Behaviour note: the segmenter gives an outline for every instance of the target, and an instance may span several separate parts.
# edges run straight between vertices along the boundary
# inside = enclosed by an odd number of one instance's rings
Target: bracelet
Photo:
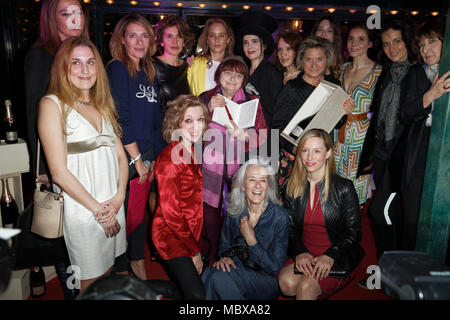
[[[130,165],[131,165],[138,161],[141,157],[141,153],[139,153],[139,154],[135,159],[131,158],[131,160],[129,164]]]

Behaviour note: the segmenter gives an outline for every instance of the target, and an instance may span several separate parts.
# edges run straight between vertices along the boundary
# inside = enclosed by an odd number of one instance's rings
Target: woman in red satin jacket
[[[199,275],[204,267],[201,257],[201,233],[203,221],[202,190],[202,176],[196,152],[194,145],[198,143],[201,151],[201,142],[203,133],[207,127],[207,121],[208,113],[206,107],[197,97],[190,95],[182,95],[169,103],[163,123],[163,138],[170,144],[159,154],[155,167],[155,176],[158,192],[158,204],[152,224],[152,240],[158,252],[169,272],[182,291],[185,299],[205,299],[205,290]]]

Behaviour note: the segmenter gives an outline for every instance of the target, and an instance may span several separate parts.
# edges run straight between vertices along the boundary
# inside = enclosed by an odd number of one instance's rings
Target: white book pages
[[[239,104],[223,96],[222,97],[226,100],[227,107],[233,120],[239,128],[243,129],[247,128],[254,127],[259,101],[259,99],[255,99]],[[233,127],[225,107],[214,108],[212,119],[213,121],[223,126]]]

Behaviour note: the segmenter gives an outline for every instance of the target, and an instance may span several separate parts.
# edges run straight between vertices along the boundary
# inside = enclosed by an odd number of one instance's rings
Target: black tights
[[[193,263],[192,258],[188,257],[178,257],[173,259],[165,261],[170,273],[170,277],[178,284],[186,300],[204,300],[206,294],[204,285]]]

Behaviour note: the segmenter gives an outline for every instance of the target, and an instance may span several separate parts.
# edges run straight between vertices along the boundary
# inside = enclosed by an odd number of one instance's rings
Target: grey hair
[[[232,217],[237,217],[247,208],[247,204],[245,192],[242,190],[245,180],[245,174],[249,166],[260,166],[267,170],[268,176],[268,188],[263,205],[267,206],[269,202],[279,205],[281,205],[278,194],[278,186],[276,178],[276,172],[270,164],[270,158],[264,157],[256,157],[245,162],[233,176],[231,190],[228,194],[230,201],[227,206],[227,213]]]
[[[315,36],[311,36],[306,39],[300,44],[298,52],[296,59],[296,63],[301,69],[301,62],[305,54],[306,50],[316,48],[321,49],[325,53],[327,61],[326,65],[325,72],[330,68],[334,60],[334,54],[332,44],[326,39]]]

